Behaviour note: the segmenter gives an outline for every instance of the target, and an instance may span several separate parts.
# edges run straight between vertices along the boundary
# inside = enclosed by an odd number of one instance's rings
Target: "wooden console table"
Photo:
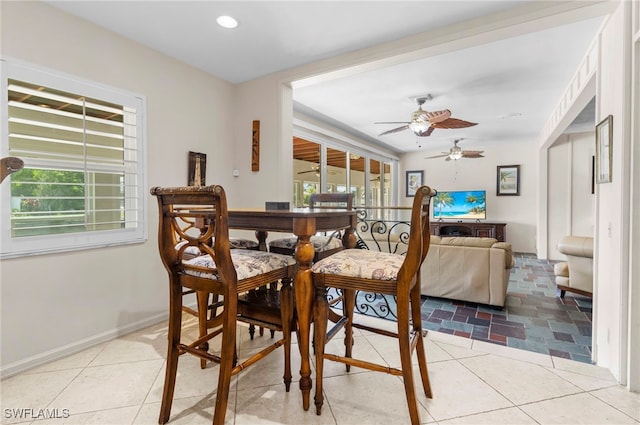
[[[430,225],[431,234],[441,236],[458,236],[485,237],[494,238],[501,242],[506,242],[506,223],[482,222],[443,222],[431,222]]]

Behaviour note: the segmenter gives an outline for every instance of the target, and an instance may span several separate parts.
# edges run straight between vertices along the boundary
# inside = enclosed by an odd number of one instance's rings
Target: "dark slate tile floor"
[[[427,329],[564,358],[591,364],[592,299],[567,292],[564,299],[560,298],[554,282],[553,261],[539,260],[532,254],[515,254],[516,265],[511,271],[505,309],[489,306],[438,298],[425,297],[422,307],[423,326]]]

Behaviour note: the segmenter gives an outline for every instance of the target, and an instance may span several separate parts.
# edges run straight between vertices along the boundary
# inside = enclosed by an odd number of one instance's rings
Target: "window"
[[[144,127],[145,98],[133,94],[11,61],[2,60],[2,126],[8,130],[2,134],[2,156],[16,156],[24,161],[25,167],[4,181],[1,190],[2,258],[146,241],[146,215]]]

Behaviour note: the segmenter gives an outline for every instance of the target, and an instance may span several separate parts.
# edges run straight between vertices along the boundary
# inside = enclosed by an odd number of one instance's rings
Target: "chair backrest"
[[[353,207],[354,194],[350,193],[315,193],[310,195],[309,202],[309,208],[319,208],[344,209],[351,210]]]
[[[409,238],[405,260],[398,273],[398,281],[409,283],[415,275],[419,280],[420,276],[418,272],[428,252],[430,244],[430,234],[429,211],[431,198],[437,194],[437,191],[427,186],[422,186],[416,190],[414,197],[411,214],[411,221]]]
[[[185,264],[181,261],[185,250],[189,247],[197,247],[201,253],[210,255],[215,263],[217,279],[229,283],[236,282],[237,278],[236,272],[231,259],[228,226],[228,212],[225,192],[222,186],[216,185],[198,187],[194,186],[162,188],[154,186],[150,191],[152,195],[157,197],[159,209],[158,243],[161,258],[164,265],[170,275],[175,276],[187,269],[202,273],[212,273],[211,269]],[[194,220],[199,220],[200,224],[194,228]],[[213,238],[213,246],[210,245]]]
[[[9,175],[20,170],[24,167],[24,163],[21,158],[13,157],[6,157],[1,159],[0,170],[1,171],[0,176],[0,183]]]

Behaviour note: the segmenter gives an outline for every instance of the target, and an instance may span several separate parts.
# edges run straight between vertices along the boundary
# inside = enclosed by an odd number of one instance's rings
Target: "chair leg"
[[[346,318],[347,316],[347,322],[345,325],[345,357],[352,358],[352,348],[354,344],[353,331],[353,321],[355,306],[355,297],[356,293],[355,290],[350,290],[344,289],[343,292],[344,297],[343,304],[343,311]],[[350,365],[346,364],[346,371],[350,373]]]
[[[290,392],[290,385],[292,380],[291,363],[291,337],[293,318],[293,292],[290,280],[283,280],[283,285],[279,292],[280,300],[281,319],[282,323],[283,336],[285,340],[284,349],[284,370],[283,381],[285,385],[286,392]]]
[[[567,290],[561,290],[560,297],[563,298],[565,297],[566,291]]]
[[[168,342],[166,368],[164,386],[161,406],[158,424],[164,424],[168,422],[170,416],[175,386],[179,354],[178,346],[180,342],[182,322],[182,295],[177,285],[171,285],[173,289],[170,294],[170,305],[168,329]]]
[[[425,395],[429,398],[432,398],[432,393],[429,379],[425,348],[424,344],[423,331],[421,320],[421,311],[420,286],[416,284],[411,294],[411,310],[414,338],[417,338],[416,345],[420,374]]]
[[[201,291],[196,291],[197,304],[198,308],[198,319],[199,337],[202,337],[207,334],[207,321],[209,302],[209,293]],[[206,366],[206,360],[201,358],[200,363],[201,369],[204,369]],[[204,350],[208,350],[208,342],[199,347]]]
[[[236,355],[236,336],[237,298],[230,298],[236,296],[236,294],[225,294],[225,300],[229,298],[229,301],[225,301],[225,307],[223,313],[223,325],[221,355],[219,370],[218,384],[213,421],[213,425],[223,425],[225,418],[228,402],[232,369],[234,367]]]
[[[326,296],[326,288],[323,284],[315,287],[315,298],[313,319],[314,325],[314,340],[316,364],[316,388],[314,400],[316,407],[316,414],[321,416],[321,410],[323,403],[323,366],[324,360],[325,342],[327,330],[328,314],[328,302]]]
[[[398,294],[397,299],[398,342],[399,346],[402,373],[411,424],[416,425],[420,424],[419,414],[417,404],[415,393],[415,387],[413,377],[411,359],[411,348],[409,318],[409,294]]]

